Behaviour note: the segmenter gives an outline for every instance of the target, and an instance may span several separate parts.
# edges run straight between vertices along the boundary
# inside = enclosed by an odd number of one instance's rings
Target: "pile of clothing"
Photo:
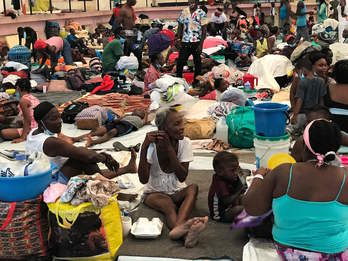
[[[46,203],[53,202],[59,197],[61,202],[65,203],[69,203],[75,206],[79,205],[84,202],[90,202],[97,208],[102,208],[108,205],[111,197],[112,197],[120,191],[119,187],[117,183],[104,177],[100,174],[96,174],[92,176],[84,175],[75,176],[71,178],[66,186],[58,183],[50,186],[44,193],[44,200]]]

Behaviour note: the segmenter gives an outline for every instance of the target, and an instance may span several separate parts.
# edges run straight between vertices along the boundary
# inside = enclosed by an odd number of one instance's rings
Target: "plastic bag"
[[[35,175],[45,173],[51,170],[51,164],[48,157],[44,154],[43,153],[35,152],[30,155],[27,160],[26,169],[24,173],[25,176]]]
[[[139,64],[137,58],[134,56],[121,56],[116,65],[116,70],[122,70],[126,69],[131,70],[137,70],[139,66]]]
[[[214,121],[211,119],[205,119],[195,120],[191,119],[189,120],[185,120],[184,125],[184,135],[189,138],[193,140],[202,139],[209,139],[213,137],[216,125]]]
[[[27,160],[20,160],[4,162],[0,162],[0,176],[3,177],[30,176],[45,173],[51,170],[51,165],[49,159],[43,153],[35,152],[29,156]]]
[[[229,87],[227,90],[222,93],[220,97],[220,101],[225,102],[231,102],[237,105],[241,106],[245,106],[246,102],[247,102],[247,98],[244,92],[241,90],[237,88],[233,87]]]
[[[54,203],[49,203],[48,206],[50,213],[50,224],[51,234],[49,239],[50,245],[54,246],[54,256],[65,258],[63,257],[76,258],[85,258],[89,260],[114,260],[118,249],[122,244],[122,225],[120,211],[116,197],[110,198],[109,205],[99,209],[94,207],[92,203],[83,203],[77,206],[73,206],[70,204],[58,202]],[[60,235],[66,235],[64,238]]]
[[[254,113],[252,107],[238,107],[233,109],[226,119],[226,122],[228,126],[228,138],[229,142],[233,147],[240,148],[253,148],[254,144],[253,140],[255,132],[255,118]]]

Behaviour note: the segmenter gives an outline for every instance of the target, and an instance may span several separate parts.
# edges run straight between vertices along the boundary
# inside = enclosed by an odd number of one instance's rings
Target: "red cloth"
[[[176,60],[179,56],[179,52],[174,52],[170,54],[168,59],[169,65],[174,64]]]
[[[210,92],[204,96],[200,97],[201,100],[216,100],[216,90]]]
[[[5,79],[8,75],[16,75],[21,78],[28,78],[28,76],[27,72],[23,70],[15,72],[10,72],[3,70],[2,69],[1,73]]]
[[[45,49],[47,47],[47,43],[43,40],[42,39],[38,39],[35,43],[34,45],[34,49],[39,49],[37,50]]]
[[[108,44],[109,43],[115,39],[115,36],[110,36],[107,40]]]
[[[115,19],[117,17],[118,17],[120,10],[120,8],[119,7],[115,7],[113,11]]]
[[[175,33],[172,31],[168,29],[164,29],[159,33],[161,33],[169,37],[171,41],[171,46],[174,46],[175,37]]]
[[[148,86],[155,81],[160,78],[160,72],[157,71],[155,67],[151,64],[148,69],[145,75],[144,80],[144,91],[148,91]]]
[[[114,85],[114,82],[110,75],[106,75],[103,77],[103,81],[100,86],[97,87],[93,89],[93,91],[89,94],[94,94],[98,92],[99,91],[108,91],[112,89]]]

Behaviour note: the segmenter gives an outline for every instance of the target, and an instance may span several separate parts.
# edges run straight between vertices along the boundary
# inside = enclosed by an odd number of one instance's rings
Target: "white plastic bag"
[[[241,106],[245,106],[246,102],[247,102],[247,98],[244,92],[241,90],[237,88],[233,87],[229,87],[227,90],[222,93],[220,97],[220,101],[225,102],[231,102],[237,105]]]
[[[122,70],[126,69],[131,70],[137,70],[139,66],[139,64],[137,58],[134,56],[121,56],[119,60],[116,65],[116,70]]]
[[[8,178],[20,176],[24,176],[24,170],[26,165],[25,163],[27,162],[23,161],[8,161],[4,162],[0,162],[0,177],[8,177]]]
[[[44,154],[42,153],[36,152],[32,154],[31,154],[28,159],[27,162],[27,168],[25,172],[25,175],[29,175],[27,176],[40,174],[50,171],[51,167],[51,164],[48,157]]]

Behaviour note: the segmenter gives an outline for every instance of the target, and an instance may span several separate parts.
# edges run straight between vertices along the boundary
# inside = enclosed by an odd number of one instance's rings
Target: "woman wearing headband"
[[[123,168],[119,168],[117,161],[113,159],[111,155],[104,153],[97,153],[82,147],[77,147],[56,136],[61,133],[62,121],[59,113],[56,107],[52,104],[48,102],[41,102],[34,110],[34,117],[38,124],[38,128],[32,130],[27,136],[26,153],[30,155],[35,152],[43,153],[48,156],[51,163],[59,170],[58,181],[65,184],[71,177],[82,174],[91,175],[96,173],[100,173],[104,176],[110,179],[125,173],[136,173],[136,165],[135,161],[136,157],[135,153],[132,153],[132,157],[129,165]],[[109,169],[105,170],[101,170],[98,166],[97,163],[102,163]]]
[[[348,186],[347,169],[330,164],[336,159],[336,155],[341,143],[341,132],[338,126],[330,121],[319,119],[309,123],[305,129],[303,138],[306,146],[303,151],[305,162],[293,164],[282,164],[270,172],[263,169],[256,172],[252,183],[243,199],[243,204],[247,213],[253,216],[258,216],[264,214],[272,208],[274,215],[274,223],[272,231],[276,249],[282,260],[347,260],[348,254]]]

